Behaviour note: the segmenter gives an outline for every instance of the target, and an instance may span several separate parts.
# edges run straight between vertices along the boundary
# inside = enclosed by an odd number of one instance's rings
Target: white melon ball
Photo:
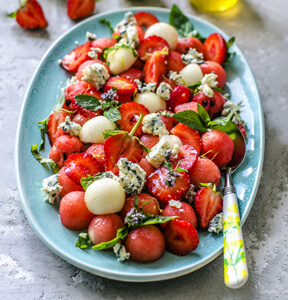
[[[102,133],[106,130],[112,130],[116,128],[116,124],[105,117],[103,116],[97,116],[87,121],[83,126],[80,133],[80,140],[85,143],[101,143],[103,144],[105,140]]]
[[[137,94],[133,101],[140,104],[144,105],[149,111],[151,113],[155,113],[161,110],[166,110],[167,105],[165,101],[160,98],[159,96],[152,92],[145,92],[147,93],[143,93]]]
[[[124,205],[125,201],[125,191],[118,182],[113,179],[109,178],[105,178],[94,181],[88,188],[85,193],[85,203],[89,211],[97,215],[115,213],[121,211]]]
[[[191,63],[193,64],[189,64],[182,69],[179,73],[182,77],[184,81],[186,86],[188,86],[193,85],[197,83],[203,78],[203,74],[199,65],[197,64]]]
[[[108,66],[110,70],[110,71],[113,75],[117,75],[129,69],[134,63],[137,59],[134,55],[132,50],[127,48],[121,48],[112,51],[108,54],[107,58]]]
[[[184,145],[183,144],[181,140],[177,136],[173,135],[163,135],[162,134],[161,139],[165,139],[170,145],[171,149],[173,149],[174,145],[177,144],[180,146]]]
[[[168,43],[171,50],[174,50],[176,46],[178,37],[178,34],[175,28],[172,26],[166,23],[160,22],[154,24],[148,28],[145,34],[145,38],[146,38],[153,35],[159,36],[166,40]]]

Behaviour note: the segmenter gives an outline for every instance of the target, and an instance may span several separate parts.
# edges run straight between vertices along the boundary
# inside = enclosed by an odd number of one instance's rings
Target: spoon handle
[[[245,251],[242,232],[238,204],[238,200],[236,194],[235,188],[232,184],[231,174],[227,170],[226,179],[226,185],[224,189],[223,206],[223,231],[224,253],[224,280],[227,287],[235,289],[240,287],[244,285],[248,278],[248,270],[246,260]]]

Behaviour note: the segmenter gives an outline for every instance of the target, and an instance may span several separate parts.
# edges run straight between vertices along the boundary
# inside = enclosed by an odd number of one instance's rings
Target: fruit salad
[[[42,139],[41,143],[32,146],[32,154],[45,167],[50,167],[54,174],[43,180],[42,190],[46,201],[52,205],[59,204],[59,213],[61,225],[80,234],[75,244],[81,249],[99,250],[110,249],[119,261],[131,260],[141,263],[150,263],[160,259],[165,251],[180,256],[186,255],[197,248],[199,241],[198,230],[207,230],[213,234],[219,234],[222,229],[222,217],[223,199],[218,189],[221,179],[221,171],[232,158],[234,147],[230,134],[239,130],[245,135],[245,122],[240,118],[241,104],[236,105],[223,91],[226,81],[225,65],[233,56],[229,49],[233,42],[233,38],[227,42],[219,33],[213,33],[206,38],[202,37],[190,21],[175,4],[170,11],[170,24],[159,21],[156,16],[148,12],[127,12],[120,23],[111,25],[108,19],[99,21],[111,28],[111,36],[100,38],[88,31],[85,43],[78,46],[59,61],[60,66],[72,74],[51,114],[44,120],[39,122]],[[41,153],[45,146],[45,134],[47,134],[51,147],[49,158],[43,157]]]

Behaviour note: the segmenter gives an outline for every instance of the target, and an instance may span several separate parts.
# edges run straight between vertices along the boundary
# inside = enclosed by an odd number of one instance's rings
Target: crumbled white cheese
[[[145,181],[146,173],[139,165],[131,162],[126,159],[128,158],[120,158],[118,162],[117,161],[117,165],[119,169],[119,182],[127,194],[132,194],[133,192],[140,193],[144,186]]]
[[[98,90],[99,90],[104,86],[106,81],[110,76],[105,66],[99,63],[94,63],[96,64],[88,65],[83,71],[83,75],[85,76],[80,79],[88,83],[92,84]]]
[[[240,117],[240,113],[243,111],[239,109],[238,111],[237,109],[231,119],[231,121],[238,125],[245,127],[246,125],[245,121]],[[223,107],[222,116],[228,116],[229,114],[236,106],[232,101],[228,100],[229,101],[226,101]]]
[[[229,93],[225,93],[224,95],[223,93],[223,97],[225,101],[229,101],[230,99],[230,94]]]
[[[156,93],[162,100],[167,101],[170,99],[171,92],[172,90],[171,86],[167,83],[163,81],[164,82],[161,82],[156,91]]]
[[[166,158],[167,154],[167,153],[171,152],[171,147],[168,141],[162,138],[154,147],[152,147],[151,151],[147,154],[146,158],[148,162],[154,166],[155,168],[159,168],[164,162]]]
[[[182,62],[185,64],[189,64],[193,63],[202,62],[203,60],[203,54],[198,52],[197,49],[193,48],[189,48],[189,49],[188,53],[184,54],[181,55]]]
[[[143,83],[142,87],[139,90],[142,92],[140,93],[150,92],[154,92],[156,88],[157,83],[156,82],[154,83],[148,83],[150,84]]]
[[[152,114],[145,115],[142,122],[144,124],[143,125],[142,129],[144,133],[146,133],[154,135],[169,135],[169,131],[166,129],[165,125],[160,116],[158,113],[150,113]]]
[[[185,83],[181,75],[176,72],[170,71],[169,74],[169,79],[173,80],[177,85],[185,85]]]
[[[126,250],[125,246],[119,243],[117,243],[113,248],[114,253],[116,254],[117,260],[122,262],[123,261],[128,260],[130,257],[130,253],[126,252]]]
[[[120,31],[121,41],[120,39],[119,43],[125,44],[131,47],[135,48],[138,46],[139,42],[138,32],[136,27],[134,25],[130,25],[130,24],[126,27],[122,27]]]
[[[68,77],[67,82],[67,86],[74,84],[78,82],[78,80],[76,76],[73,76],[69,79]]]
[[[137,24],[137,22],[132,12],[130,11],[126,13],[124,19],[119,22],[116,26],[114,30],[115,31],[119,30],[120,28],[120,31],[122,27],[128,26],[128,24],[135,25]]]
[[[62,59],[58,59],[58,64],[61,65],[62,65],[63,62]]]
[[[75,40],[74,43],[75,45],[79,45],[79,41],[77,40]]]
[[[171,156],[172,154],[175,159],[179,158],[178,157],[178,154],[180,150],[180,145],[176,143],[176,145],[175,143],[171,152]]]
[[[65,120],[62,124],[61,122],[58,128],[60,128],[66,133],[72,136],[74,136],[79,137],[82,127],[78,124],[72,121],[71,122],[70,116],[66,116]]]
[[[210,98],[213,97],[214,94],[212,88],[214,88],[216,87],[218,83],[216,80],[218,76],[216,74],[212,73],[208,74],[206,74],[201,80],[201,84],[198,88],[198,90],[202,91],[206,96]]]
[[[60,193],[63,187],[61,186],[60,185],[58,180],[59,178],[59,174],[55,174],[45,179],[44,178],[42,185],[43,186],[42,191],[44,191],[45,195],[45,196],[44,200],[47,201],[53,205],[56,199]]]
[[[102,49],[100,48],[95,48],[91,47],[89,53],[88,51],[88,56],[92,59],[98,59],[98,55],[102,53]]]
[[[95,36],[97,35],[92,33],[88,31],[86,33],[86,40],[92,42],[95,40],[96,40],[97,37]]]
[[[174,207],[180,209],[181,209],[182,205],[183,204],[179,201],[175,200],[170,200],[169,202],[168,200],[169,206]]]
[[[223,232],[223,214],[222,212],[220,213],[213,217],[214,218],[210,221],[208,231],[211,232],[216,232],[214,233],[219,234],[222,230]]]
[[[195,190],[195,186],[192,184],[191,184],[188,191],[185,196],[185,199],[187,199],[188,203],[191,204],[193,203],[196,193]]]

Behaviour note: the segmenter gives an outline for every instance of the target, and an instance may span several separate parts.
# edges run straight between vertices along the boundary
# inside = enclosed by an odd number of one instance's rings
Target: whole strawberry
[[[88,15],[92,14],[95,8],[95,0],[67,0],[67,14],[72,20],[76,19],[88,16]]]
[[[30,29],[41,28],[45,28],[49,25],[45,17],[42,9],[40,5],[37,0],[25,0],[24,2],[20,3],[20,8],[16,11],[12,13],[9,14],[9,17],[12,18],[16,17],[16,20],[19,25],[23,28]]]

